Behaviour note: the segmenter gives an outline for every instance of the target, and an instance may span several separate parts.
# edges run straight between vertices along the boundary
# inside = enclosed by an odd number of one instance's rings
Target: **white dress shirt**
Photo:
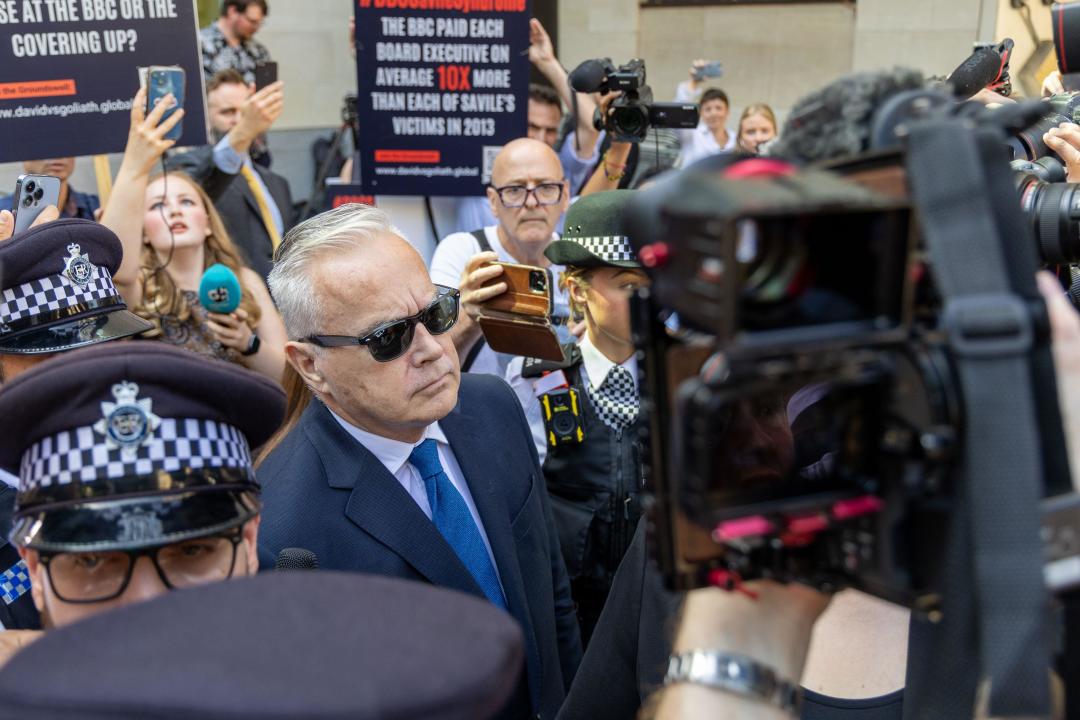
[[[685,167],[702,158],[717,154],[734,152],[736,148],[736,133],[727,127],[727,141],[722,147],[716,140],[711,130],[705,125],[704,121],[700,121],[694,129],[676,129],[682,148],[677,167]],[[689,82],[684,82],[679,84],[676,94],[676,102],[697,102],[704,89],[692,92],[689,87]]]
[[[429,425],[418,443],[409,443],[390,439],[362,430],[330,411],[333,418],[359,443],[375,456],[395,478],[430,520],[432,513],[424,481],[417,469],[408,461],[413,449],[426,439],[436,440],[439,460],[445,473],[464,500],[479,531],[497,575],[499,571],[486,531],[457,460],[438,422]]]
[[[18,490],[19,478],[0,469],[0,481]]]
[[[541,465],[544,461],[548,448],[544,423],[539,400],[536,396],[534,387],[535,379],[522,377],[523,357],[514,359],[508,367],[505,378],[515,392],[525,413]],[[588,383],[593,390],[598,390],[610,371],[616,364],[601,353],[591,342],[586,334],[579,342],[579,347],[582,357],[582,362],[579,372],[582,383]],[[638,388],[637,360],[635,354],[620,365],[630,372],[636,391]]]

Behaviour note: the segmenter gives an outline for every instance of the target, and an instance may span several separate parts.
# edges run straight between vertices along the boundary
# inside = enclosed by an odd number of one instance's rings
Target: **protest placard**
[[[491,165],[501,145],[526,134],[527,98],[530,67],[528,59],[530,4],[527,0],[355,0],[361,183],[365,192],[383,195],[480,195],[490,176]]]
[[[138,66],[179,65],[186,73],[184,132],[178,145],[206,144],[206,118],[195,10],[193,0],[0,0],[0,162],[84,155],[123,151],[128,134],[130,103],[139,85]]]

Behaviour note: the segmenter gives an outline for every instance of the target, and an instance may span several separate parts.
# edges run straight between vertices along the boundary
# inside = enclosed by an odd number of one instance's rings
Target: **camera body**
[[[798,170],[773,160],[757,159],[737,163],[753,169],[737,177],[687,173],[647,193],[625,225],[650,230],[629,234],[654,282],[633,309],[635,341],[644,354],[644,406],[648,410],[646,477],[653,491],[650,529],[659,564],[670,586],[685,589],[757,578],[802,582],[829,592],[849,585],[922,611],[938,607],[950,520],[960,505],[956,479],[963,468],[966,408],[950,333],[953,320],[938,292],[908,189],[903,156],[895,152],[857,158],[831,170]],[[1038,420],[1047,458],[1062,447],[1060,420],[1047,410]],[[1057,468],[1047,467],[1047,498],[1068,493],[1068,481],[1049,486]],[[673,334],[663,315],[675,312],[680,330]],[[1077,513],[1072,499],[1063,514]]]
[[[697,105],[682,103],[654,103],[652,89],[646,83],[646,70],[644,60],[635,58],[617,68],[609,58],[585,60],[571,73],[570,83],[577,92],[604,94],[617,91],[622,93],[620,97],[613,100],[604,114],[598,108],[594,117],[594,126],[611,134],[614,140],[624,142],[640,142],[646,137],[650,127],[665,128],[695,128],[699,119]]]

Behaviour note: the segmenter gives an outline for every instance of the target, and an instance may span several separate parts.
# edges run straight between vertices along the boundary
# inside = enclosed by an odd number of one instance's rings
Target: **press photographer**
[[[650,210],[660,216],[659,232],[632,237],[655,282],[638,324],[651,412],[650,478],[657,490],[653,530],[661,569],[676,589],[718,585],[732,591],[707,612],[691,599],[667,677],[670,684],[701,684],[728,691],[689,689],[682,698],[702,692],[738,717],[772,717],[801,708],[798,677],[865,691],[890,674],[894,687],[906,684],[905,703],[932,717],[971,717],[977,685],[990,679],[989,713],[996,716],[1049,714],[1046,584],[1053,591],[1069,590],[1078,580],[1062,572],[1061,532],[1075,523],[1075,508],[1048,345],[1050,325],[1033,277],[1041,258],[1001,149],[1029,111],[981,116],[951,108],[897,118],[897,107],[925,93],[914,75],[897,74],[844,79],[796,106],[784,136],[787,145],[830,157],[837,138],[864,155],[843,164],[845,179],[772,161],[736,164],[719,177],[683,177]],[[854,670],[801,674],[814,621],[828,603],[810,587],[828,593],[850,586],[915,609],[911,653],[903,674],[904,642],[879,643],[903,636],[895,617],[882,628],[871,605],[847,609],[847,621],[814,642],[862,661]],[[875,96],[864,127],[838,112],[847,88]],[[658,320],[658,310],[676,311],[685,337],[673,341]],[[646,209],[628,227],[649,226]],[[854,632],[860,616],[869,635]],[[760,441],[724,442],[737,435]]]

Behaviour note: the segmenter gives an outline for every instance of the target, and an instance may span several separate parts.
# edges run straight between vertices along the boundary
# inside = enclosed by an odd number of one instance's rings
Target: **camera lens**
[[[529,282],[531,291],[543,294],[547,292],[547,280],[546,273],[539,271],[530,271]]]
[[[43,197],[43,190],[39,186],[33,193],[33,197],[35,201],[40,201]]]
[[[159,74],[155,76],[155,80],[156,84],[162,86],[166,85],[166,78],[163,74]]]
[[[1020,178],[1021,205],[1033,229],[1042,261],[1049,265],[1080,262],[1080,184],[1070,183],[1046,183],[1028,174]]]
[[[37,186],[35,181],[32,180],[27,183],[26,187],[26,191],[29,193],[33,193]]]
[[[641,138],[645,137],[647,130],[647,119],[643,112],[638,107],[625,107],[614,110],[611,116],[612,123],[617,133],[624,136]]]
[[[24,197],[22,203],[23,207],[31,207],[33,203],[33,198],[29,196],[25,196],[27,197]]]
[[[554,416],[553,421],[553,427],[556,434],[565,436],[572,433],[575,425],[574,418],[568,413],[559,413]]]

